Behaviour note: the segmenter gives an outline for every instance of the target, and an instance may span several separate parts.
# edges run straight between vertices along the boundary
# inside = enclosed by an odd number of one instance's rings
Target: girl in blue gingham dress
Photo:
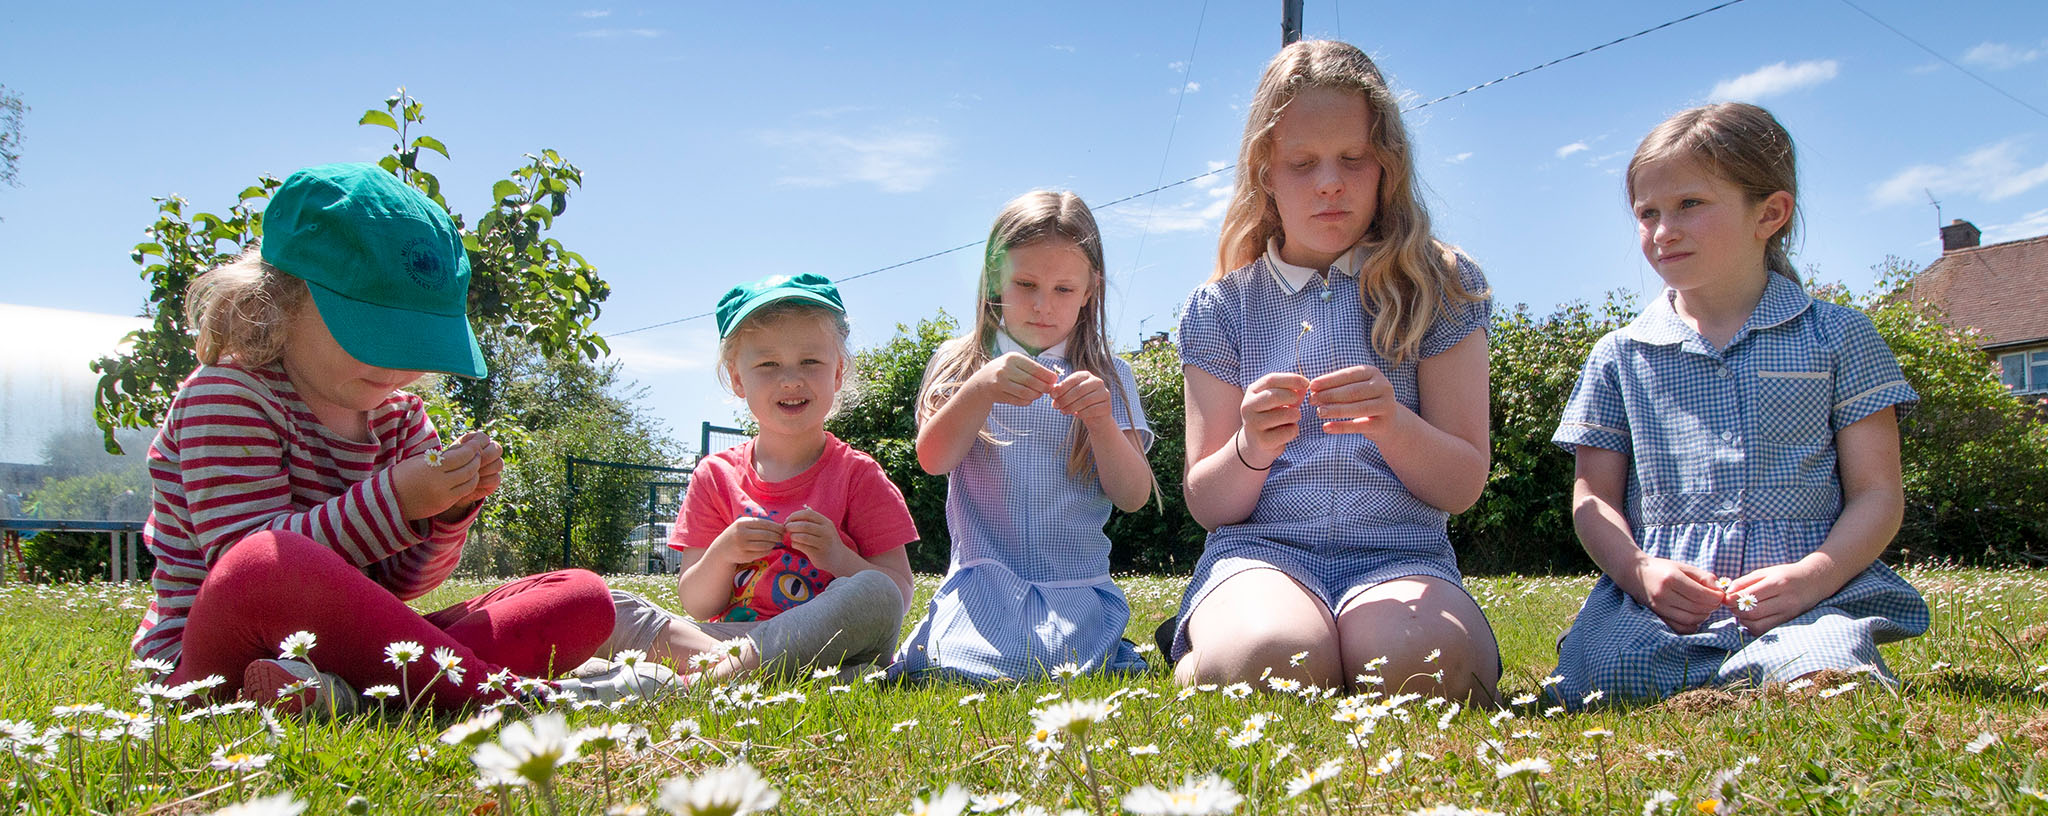
[[[1734,102],[1689,110],[1660,125],[1640,146],[1626,176],[1644,253],[1670,287],[1631,324],[1602,338],[1591,354],[1553,440],[1577,457],[1573,520],[1582,542],[1604,573],[1561,642],[1556,693],[1566,705],[1582,706],[1605,694],[1634,698],[1659,697],[1700,685],[1786,681],[1824,669],[1870,668],[1889,678],[1876,644],[1920,635],[1930,622],[1920,593],[1877,560],[1898,528],[1903,509],[1897,421],[1918,400],[1871,321],[1859,311],[1815,300],[1799,286],[1783,248],[1796,208],[1791,138],[1764,109]]]
[[[1305,40],[1287,46],[1268,64],[1249,108],[1232,203],[1223,220],[1216,273],[1189,297],[1180,324],[1179,347],[1186,377],[1188,471],[1184,486],[1190,513],[1210,532],[1171,632],[1177,679],[1184,684],[1250,682],[1281,689],[1300,684],[1489,701],[1500,673],[1492,629],[1463,584],[1446,531],[1447,517],[1478,500],[1488,472],[1487,328],[1491,303],[1479,268],[1433,235],[1395,96],[1370,58],[1346,43]]]
[[[1099,231],[1085,204],[1074,194],[1037,191],[1014,199],[999,215],[988,241],[972,333],[943,344],[928,367],[919,403],[917,453],[927,472],[948,473],[947,522],[952,541],[952,563],[926,614],[901,647],[891,675],[983,681],[1042,678],[1067,663],[1083,671],[1140,671],[1147,665],[1123,636],[1129,617],[1126,599],[1108,575],[1110,542],[1103,531],[1113,504],[1128,511],[1144,507],[1154,484],[1144,453],[1152,441],[1131,367],[1110,353],[1103,320],[1104,269]]]

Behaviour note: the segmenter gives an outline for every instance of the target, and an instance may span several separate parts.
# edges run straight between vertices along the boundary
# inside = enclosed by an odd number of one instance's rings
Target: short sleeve
[[[1837,322],[1838,350],[1833,381],[1835,389],[1831,405],[1831,421],[1836,432],[1888,406],[1896,406],[1901,420],[1918,404],[1919,396],[1909,384],[1892,352],[1867,315],[1854,309],[1830,310],[1841,317]]]
[[[902,493],[889,479],[879,464],[871,458],[857,452],[849,451],[856,459],[849,473],[848,506],[846,532],[862,557],[867,558],[904,546],[920,538]]]
[[[1114,407],[1120,429],[1138,431],[1141,450],[1148,452],[1155,441],[1155,434],[1149,426],[1142,402],[1142,395],[1135,377],[1133,369],[1127,361],[1120,357],[1113,358],[1120,389],[1112,392]]]
[[[706,457],[692,473],[676,523],[670,533],[669,546],[673,549],[708,548],[716,538],[733,520],[727,509],[729,504],[721,494],[725,485],[718,472],[718,458]]]
[[[1572,393],[1562,413],[1560,424],[1551,440],[1569,453],[1576,453],[1579,446],[1584,445],[1626,453],[1631,450],[1627,418],[1621,392],[1619,374],[1621,335],[1615,331],[1602,338],[1590,353]]]
[[[1476,264],[1462,254],[1456,254],[1460,282],[1468,292],[1480,294],[1479,300],[1452,304],[1449,310],[1441,312],[1425,333],[1420,348],[1420,355],[1425,358],[1436,356],[1447,351],[1475,331],[1484,331],[1490,323],[1492,298],[1484,275]]]
[[[1225,303],[1218,280],[1194,289],[1184,307],[1178,333],[1178,351],[1183,364],[1193,366],[1235,387],[1245,388],[1248,384],[1241,371],[1238,341],[1243,329],[1241,317]]]

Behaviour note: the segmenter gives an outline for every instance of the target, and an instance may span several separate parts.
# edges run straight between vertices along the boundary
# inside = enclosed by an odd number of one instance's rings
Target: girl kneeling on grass
[[[216,675],[226,680],[214,691],[288,709],[351,710],[357,689],[381,684],[418,689],[434,673],[430,665],[387,662],[387,645],[408,641],[458,662],[425,692],[436,707],[453,709],[487,694],[476,681],[502,671],[539,679],[587,659],[612,621],[605,583],[593,573],[574,569],[524,578],[425,616],[405,604],[439,586],[453,570],[482,501],[497,489],[503,465],[499,444],[476,432],[444,450],[419,397],[400,390],[429,371],[479,378],[487,372],[466,317],[469,270],[466,253],[446,211],[373,164],[335,164],[303,169],[285,180],[264,211],[266,238],[235,261],[196,278],[187,297],[200,365],[181,385],[148,455],[155,495],[143,538],[156,559],[154,598],[132,641],[138,657],[173,661],[172,685]],[[654,666],[558,684],[587,698],[614,699],[666,680]],[[315,636],[305,659],[280,659],[281,643],[302,630]]]
[[[860,666],[887,656],[894,647],[913,587],[906,546],[919,538],[902,495],[874,460],[823,429],[847,373],[849,329],[838,290],[823,275],[773,276],[726,292],[715,311],[721,338],[719,371],[735,395],[745,400],[760,429],[755,439],[703,459],[694,469],[669,545],[684,553],[677,594],[691,620],[674,615],[636,594],[614,590],[618,621],[598,655],[637,649],[658,660],[701,669],[694,677],[722,678],[758,668],[781,672],[818,667]]]
[[[1791,680],[1822,669],[1885,668],[1875,644],[1921,635],[1929,625],[1929,610],[1916,590],[1877,560],[1900,526],[1903,504],[1898,418],[1919,400],[1869,318],[1855,310],[1815,300],[1800,287],[1784,247],[1796,214],[1796,173],[1792,138],[1769,112],[1750,104],[1726,103],[1688,110],[1662,123],[1640,145],[1625,175],[1643,253],[1668,287],[1633,323],[1602,338],[1589,356],[1553,441],[1577,456],[1572,518],[1582,544],[1604,573],[1561,642],[1558,693],[1567,706],[1587,705],[1599,692],[1633,698],[1660,697],[1697,685]]]

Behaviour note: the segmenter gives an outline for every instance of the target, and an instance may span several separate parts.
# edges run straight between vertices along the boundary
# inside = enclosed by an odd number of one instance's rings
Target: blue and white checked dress
[[[984,428],[1006,445],[993,446],[980,438],[949,476],[946,512],[952,543],[952,562],[925,615],[906,639],[890,668],[891,676],[934,676],[971,681],[1044,679],[1049,669],[1071,661],[1086,671],[1143,671],[1147,664],[1122,637],[1129,619],[1128,601],[1109,576],[1110,541],[1103,531],[1113,506],[1092,470],[1077,479],[1066,471],[1074,419],[1056,410],[1049,395],[1024,406],[994,404]],[[1120,428],[1137,431],[1146,450],[1153,442],[1130,366],[1116,358],[1111,406]],[[1033,358],[1063,376],[1072,370],[1061,344]],[[1000,332],[996,353],[1027,352]]]
[[[1590,355],[1552,441],[1571,452],[1583,444],[1618,451],[1631,457],[1624,511],[1638,546],[1653,556],[1686,562],[1732,580],[1758,568],[1796,561],[1819,548],[1843,508],[1834,435],[1841,429],[1889,406],[1906,413],[1919,399],[1869,318],[1855,310],[1813,300],[1797,283],[1774,273],[1758,306],[1724,351],[1716,351],[1676,314],[1668,290],[1629,325],[1604,336]],[[1680,635],[1603,575],[1560,643],[1560,700],[1577,707],[1592,689],[1627,698],[1661,697],[1689,687],[1745,681],[1785,681],[1824,668],[1884,667],[1875,644],[1921,635],[1930,623],[1928,609],[1917,591],[1881,563],[1874,564],[1817,607],[1759,636],[1750,636],[1724,607],[1692,635]]]
[[[1244,521],[1211,531],[1180,608],[1172,650],[1175,660],[1188,651],[1188,615],[1225,579],[1249,569],[1272,568],[1289,575],[1335,613],[1357,594],[1389,580],[1425,575],[1462,587],[1461,575],[1446,533],[1447,513],[1416,498],[1389,468],[1372,441],[1359,434],[1325,434],[1312,406],[1303,401],[1298,435],[1273,464],[1252,514]],[[1362,310],[1356,273],[1364,250],[1344,254],[1324,275],[1282,263],[1271,247],[1259,259],[1193,291],[1184,309],[1178,342],[1182,361],[1242,389],[1271,372],[1296,371],[1312,378],[1343,368],[1370,363],[1384,372],[1402,406],[1419,411],[1416,356],[1392,366],[1371,345],[1372,320]],[[1484,298],[1438,314],[1421,343],[1420,357],[1436,356],[1489,324],[1491,300]],[[1486,282],[1477,265],[1459,256],[1460,281],[1471,292],[1485,291]]]

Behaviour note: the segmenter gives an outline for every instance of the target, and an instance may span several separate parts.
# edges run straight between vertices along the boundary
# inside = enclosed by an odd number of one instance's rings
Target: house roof
[[[2048,340],[2048,235],[1946,252],[1916,277],[1907,297],[1943,306],[1951,325],[1972,327],[1983,335],[1985,348]]]

